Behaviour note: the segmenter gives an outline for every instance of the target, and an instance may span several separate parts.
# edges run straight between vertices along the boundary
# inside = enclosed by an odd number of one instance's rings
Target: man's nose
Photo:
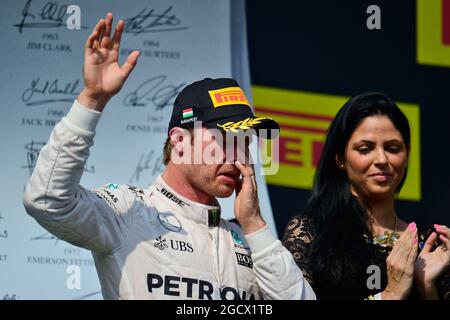
[[[238,160],[238,148],[236,144],[237,143],[227,143],[225,147],[225,153],[226,161],[234,164],[235,161]]]

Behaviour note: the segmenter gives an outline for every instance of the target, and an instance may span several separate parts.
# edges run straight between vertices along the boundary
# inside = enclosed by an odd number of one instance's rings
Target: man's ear
[[[169,132],[169,136],[170,142],[172,146],[171,156],[171,160],[174,164],[178,164],[185,163],[190,160],[191,148],[190,150],[191,140],[191,135],[189,131],[179,127],[173,127]]]
[[[188,132],[189,131],[183,129],[183,128],[178,127],[174,127],[169,131],[169,135],[170,141],[172,145],[173,150],[177,152],[178,153],[183,152],[184,148],[184,143],[186,140],[186,132]]]

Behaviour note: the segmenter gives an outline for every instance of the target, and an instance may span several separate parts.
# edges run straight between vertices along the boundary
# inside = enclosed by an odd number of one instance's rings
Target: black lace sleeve
[[[309,252],[309,245],[313,239],[311,229],[310,222],[307,218],[303,218],[296,216],[289,221],[287,226],[282,240],[283,244],[292,254],[297,264],[302,271],[303,275],[308,282],[313,286],[313,276],[311,267],[311,262]]]

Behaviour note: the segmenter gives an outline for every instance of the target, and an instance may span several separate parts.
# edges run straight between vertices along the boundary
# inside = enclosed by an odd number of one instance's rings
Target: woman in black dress
[[[365,93],[350,99],[337,114],[330,127],[316,174],[312,193],[307,206],[302,214],[291,219],[284,234],[283,243],[292,253],[298,265],[320,299],[450,299],[450,228],[436,224],[431,231],[419,230],[414,222],[409,224],[400,219],[395,211],[394,200],[405,181],[410,147],[410,131],[408,120],[396,105],[381,93]]]

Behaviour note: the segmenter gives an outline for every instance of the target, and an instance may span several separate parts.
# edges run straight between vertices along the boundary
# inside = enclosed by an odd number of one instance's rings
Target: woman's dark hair
[[[381,93],[370,92],[358,95],[350,99],[339,111],[330,126],[315,176],[312,193],[303,216],[310,218],[314,235],[314,239],[311,249],[311,257],[313,264],[313,274],[319,276],[322,281],[339,283],[347,265],[351,265],[362,251],[364,243],[364,234],[370,234],[367,209],[351,193],[347,173],[339,168],[336,161],[336,157],[343,159],[347,143],[356,129],[366,117],[380,115],[387,116],[402,135],[404,142],[408,149],[410,145],[410,131],[408,120],[395,103]],[[406,178],[406,172],[396,191],[399,192]]]

